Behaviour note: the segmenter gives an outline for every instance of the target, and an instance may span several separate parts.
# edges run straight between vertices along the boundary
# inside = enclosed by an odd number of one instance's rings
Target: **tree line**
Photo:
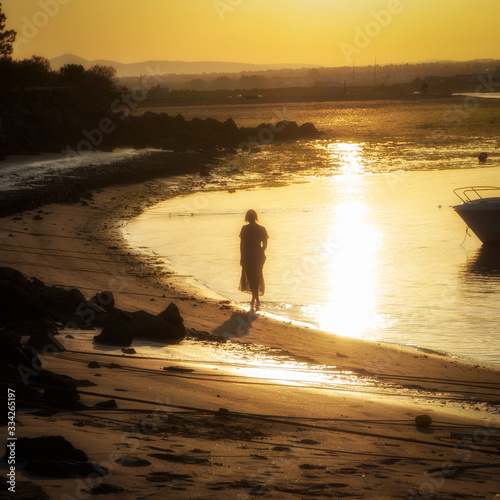
[[[6,17],[0,2],[0,90],[3,97],[10,99],[27,91],[44,90],[58,90],[71,92],[77,99],[84,102],[82,107],[90,106],[93,110],[98,109],[102,112],[123,90],[116,82],[116,71],[113,67],[96,65],[87,70],[82,65],[70,64],[64,66],[57,71],[52,70],[49,60],[43,57],[35,55],[28,59],[16,60],[12,58],[13,51],[17,33],[13,30],[6,30]]]

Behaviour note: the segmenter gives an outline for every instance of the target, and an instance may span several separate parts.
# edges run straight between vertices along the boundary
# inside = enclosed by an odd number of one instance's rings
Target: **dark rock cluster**
[[[154,315],[142,310],[130,313],[113,307],[104,312],[97,314],[91,323],[95,325],[102,325],[103,328],[100,334],[94,337],[94,342],[107,345],[115,345],[125,347],[130,346],[135,339],[146,340],[168,344],[176,343],[180,341],[184,338],[186,333],[182,318],[176,305],[172,302],[163,312],[158,315]]]
[[[36,278],[28,278],[15,269],[4,267],[0,269],[0,327],[3,333],[9,332],[12,337],[30,336],[27,345],[40,351],[49,340],[56,346],[60,343],[54,337],[60,328],[75,329],[102,328],[102,332],[93,339],[97,342],[109,345],[130,346],[135,338],[171,344],[181,341],[186,333],[182,318],[176,305],[172,303],[160,314],[154,315],[145,311],[127,312],[116,307],[112,292],[104,291],[87,300],[78,289],[67,290],[60,287],[46,285]]]
[[[188,149],[197,150],[208,150],[220,148],[243,148],[248,144],[260,145],[274,142],[291,141],[316,138],[320,135],[314,125],[309,122],[300,126],[294,121],[282,121],[276,124],[262,124],[256,127],[243,127],[239,128],[231,118],[223,122],[210,118],[203,119],[197,118],[186,120],[182,115],[172,116],[165,113],[156,113],[149,111],[140,116],[129,116],[122,120],[115,120],[113,132],[103,137],[103,144],[109,148],[130,146],[138,148],[152,147],[184,151]]]
[[[176,305],[172,303],[158,316],[142,311],[130,313],[117,308],[112,292],[102,292],[87,300],[78,289],[67,290],[61,287],[49,286],[35,278],[28,278],[15,269],[2,267],[0,271],[0,352],[1,398],[5,398],[8,387],[15,390],[19,404],[29,407],[77,409],[81,407],[78,387],[95,384],[87,381],[81,381],[44,369],[38,354],[50,354],[65,350],[58,339],[58,332],[61,328],[91,330],[102,328],[102,332],[94,337],[94,342],[110,345],[129,346],[135,338],[170,344],[180,342],[186,333],[182,318]]]

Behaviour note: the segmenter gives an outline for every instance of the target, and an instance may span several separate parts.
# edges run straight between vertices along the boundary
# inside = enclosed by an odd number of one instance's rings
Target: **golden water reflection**
[[[339,172],[343,174],[350,175],[363,173],[365,169],[365,164],[363,156],[363,143],[339,142],[338,142],[328,144],[327,149],[330,165],[339,167]]]
[[[332,199],[335,200],[331,226],[327,237],[328,243],[327,258],[322,259],[325,302],[314,305],[305,306],[301,309],[305,314],[316,319],[322,329],[346,336],[368,338],[373,337],[377,330],[390,326],[391,322],[390,318],[377,312],[377,270],[381,241],[381,237],[370,217],[370,208],[366,194],[367,178],[362,174],[364,170],[363,144],[353,143],[333,143],[328,146],[331,162],[336,164],[339,174],[331,178]]]

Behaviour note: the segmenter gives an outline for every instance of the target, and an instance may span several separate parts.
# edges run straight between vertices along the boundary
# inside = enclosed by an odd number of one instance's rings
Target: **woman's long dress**
[[[266,229],[262,226],[252,223],[242,227],[240,234],[241,242],[241,262],[242,270],[239,289],[244,292],[252,293],[252,289],[258,289],[258,294],[263,295],[265,291],[265,284],[263,276],[263,268],[266,258],[263,246],[264,242],[269,238]]]

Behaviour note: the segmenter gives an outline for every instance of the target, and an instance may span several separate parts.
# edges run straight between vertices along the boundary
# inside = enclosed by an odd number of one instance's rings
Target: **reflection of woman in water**
[[[267,247],[268,234],[265,228],[257,223],[258,218],[257,213],[253,210],[248,210],[245,217],[245,221],[249,223],[243,226],[240,233],[240,248],[242,272],[239,289],[252,294],[251,305],[251,309],[259,310],[260,306],[259,295],[264,295],[265,287],[263,276],[263,266],[266,260],[265,251]]]

